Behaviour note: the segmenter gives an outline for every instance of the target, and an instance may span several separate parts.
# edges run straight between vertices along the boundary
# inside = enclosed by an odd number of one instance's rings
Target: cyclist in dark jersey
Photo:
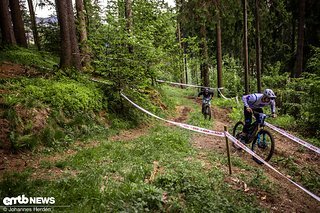
[[[210,90],[208,89],[210,88],[205,88],[198,93],[198,97],[202,96],[201,95],[203,96],[202,101],[202,113],[204,113],[204,105],[206,100],[211,100],[213,98],[214,92]]]

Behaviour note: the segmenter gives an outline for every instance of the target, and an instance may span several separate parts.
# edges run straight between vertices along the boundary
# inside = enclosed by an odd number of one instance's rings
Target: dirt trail
[[[39,75],[40,73],[34,68],[17,64],[10,62],[7,61],[0,63],[0,77],[1,79],[12,78],[23,76],[27,77]]]
[[[283,178],[278,176],[274,172],[262,167],[268,179],[275,184],[274,185],[277,189],[275,194],[260,191],[256,189],[248,187],[246,182],[237,178],[235,174],[241,174],[251,175],[248,171],[236,167],[232,167],[233,175],[225,178],[226,183],[232,188],[236,190],[242,190],[249,194],[255,195],[261,206],[269,209],[273,212],[320,212],[320,203],[293,185]],[[21,153],[17,155],[6,153],[0,150],[0,179],[5,171],[13,171],[20,172],[27,168],[35,168],[33,176],[37,176],[41,178],[45,178],[42,174],[52,174],[50,178],[57,178],[66,172],[72,175],[76,175],[76,171],[64,171],[56,167],[47,169],[41,167],[41,162],[46,161],[55,163],[62,160],[77,153],[76,149],[71,148],[62,154],[60,153],[50,156],[36,156],[29,153]],[[310,164],[317,165],[319,170],[320,164],[319,156],[313,153],[308,151],[301,152],[301,147],[286,139],[274,133],[276,142],[276,151],[275,155],[286,157],[292,156],[296,162],[303,165]],[[213,151],[226,154],[225,138],[214,137],[196,133],[193,139],[194,145],[200,152],[198,156],[206,165],[206,169],[210,169],[212,166],[206,158],[205,152],[212,150]],[[229,109],[223,108],[213,107],[213,130],[222,131],[225,125],[231,130],[233,124],[228,117]],[[125,141],[135,139],[148,133],[149,127],[144,125],[142,128],[123,131],[118,135],[111,137],[110,140],[115,141]],[[180,106],[176,108],[178,116],[170,119],[179,122],[185,122],[191,109],[184,106]],[[231,154],[239,156],[248,164],[255,167],[260,167],[251,158],[247,153],[237,151],[230,145]],[[87,144],[76,143],[74,147],[91,148],[99,145],[99,141],[93,141]],[[224,165],[220,164],[217,166],[227,174],[229,169]],[[277,168],[281,173],[284,169]]]
[[[233,166],[232,168],[233,174],[232,176],[228,176],[225,180],[232,188],[245,191],[246,193],[255,195],[259,201],[261,206],[263,206],[273,212],[320,212],[320,203],[282,177],[278,175],[273,171],[270,170],[266,167],[262,167],[255,163],[248,154],[243,151],[237,151],[231,146],[231,142],[229,142],[229,147],[231,151],[231,155],[235,155],[241,157],[248,164],[254,167],[261,167],[265,172],[265,174],[272,183],[274,183],[274,187],[277,187],[275,194],[266,193],[256,189],[248,187],[246,182],[235,177],[235,174],[245,173],[249,176],[248,172]],[[273,132],[276,143],[276,151],[274,156],[280,156],[285,158],[292,157],[296,163],[302,166],[313,165],[319,173],[320,169],[320,160],[318,155],[311,151],[307,151],[301,152],[301,146],[298,145],[286,138]],[[197,134],[193,139],[194,145],[201,150],[206,151],[214,150],[216,152],[226,154],[226,147],[225,138],[213,137],[210,136]],[[228,113],[232,110],[217,107],[213,107],[213,114],[214,116],[212,130],[222,131],[226,125],[231,133],[232,130],[233,125],[234,125],[228,117]],[[225,166],[219,165],[227,174],[229,169]],[[279,168],[275,168],[286,175],[286,172],[284,168]],[[275,165],[274,164],[271,159],[271,165]]]
[[[74,144],[70,146],[67,150],[53,154],[54,155],[34,154],[29,151],[22,152],[15,154],[5,149],[0,149],[0,181],[5,173],[10,172],[21,172],[28,168],[34,169],[32,176],[37,179],[52,179],[60,177],[64,173],[74,173],[74,171],[65,171],[54,166],[51,166],[48,168],[43,168],[42,164],[47,162],[53,165],[58,162],[66,159],[66,158],[74,155],[78,152],[79,148],[86,149],[94,147],[99,146],[100,142],[93,140],[88,143],[84,143],[80,141],[78,141]],[[127,130],[123,131],[118,134],[111,137],[107,140],[114,141],[127,141],[135,139],[147,133],[149,126],[143,126],[135,129]]]

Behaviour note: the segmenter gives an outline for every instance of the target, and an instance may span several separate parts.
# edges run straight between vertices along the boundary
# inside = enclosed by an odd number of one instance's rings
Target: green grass
[[[208,151],[199,159],[199,151],[193,147],[190,138],[193,138],[195,133],[176,127],[164,126],[162,121],[155,121],[153,126],[146,135],[130,141],[109,141],[103,137],[93,139],[99,141],[97,147],[74,149],[79,151],[74,155],[55,162],[44,161],[40,163],[41,169],[51,170],[62,169],[62,174],[54,178],[48,171],[47,178],[34,179],[30,176],[37,169],[31,168],[21,173],[9,173],[0,181],[0,201],[6,196],[14,197],[22,194],[32,197],[36,196],[55,197],[56,205],[70,205],[70,207],[59,210],[70,212],[143,212],[147,211],[156,212],[260,212],[266,210],[259,206],[259,202],[254,195],[246,193],[241,190],[235,190],[225,181],[226,175],[222,167],[227,168],[227,157],[213,150]],[[266,178],[262,169],[250,166],[239,157],[231,157],[232,164],[245,172],[234,175],[254,189],[259,191],[274,194],[277,188]],[[212,128],[212,122],[205,121],[200,111],[200,107],[191,99],[180,98],[181,93],[187,96],[191,93],[180,89],[164,88],[162,96],[167,98],[166,103],[186,105],[192,109],[188,116],[187,123],[208,128]],[[114,132],[132,127],[128,121],[119,118],[114,125]],[[159,165],[159,170],[154,179],[150,180],[154,167],[154,161]],[[204,160],[211,165],[209,169],[204,166]],[[112,121],[116,117],[108,116]]]
[[[281,168],[285,168],[287,174],[291,176],[294,181],[302,184],[307,189],[316,194],[320,194],[320,179],[318,174],[317,173],[317,166],[310,165],[302,166],[297,163],[293,157],[282,157],[278,156],[280,157],[274,157],[273,161],[279,166],[281,166]]]
[[[170,127],[157,126],[150,130],[149,134],[129,142],[119,141],[113,142],[105,140],[101,142],[100,146],[79,151],[76,155],[63,161],[57,162],[54,166],[67,171],[76,171],[76,176],[65,176],[52,180],[30,180],[31,171],[19,174],[8,175],[0,184],[0,198],[7,196],[17,196],[22,193],[28,196],[46,196],[55,197],[57,205],[71,205],[71,207],[63,210],[71,212],[87,211],[96,212],[117,212],[122,211],[129,212],[136,211],[140,212],[145,211],[157,212],[161,211],[214,212],[257,212],[261,210],[256,203],[254,198],[247,196],[240,191],[232,191],[224,181],[224,175],[220,169],[214,168],[209,171],[205,170],[200,162],[196,158],[196,151],[191,147],[190,132]],[[152,175],[154,161],[158,162],[160,169],[154,180],[149,183],[145,181]],[[52,164],[44,162],[41,167],[52,168]]]
[[[197,90],[193,88],[189,88],[183,89],[173,87],[166,85],[161,84],[160,90],[164,97],[164,101],[168,103],[170,103],[171,108],[174,108],[174,106],[184,105],[189,107],[193,105],[192,101],[190,101],[186,100],[186,97],[197,97],[198,92]]]
[[[213,117],[210,122],[209,120],[205,120],[201,112],[201,105],[197,104],[196,103],[194,99],[195,97],[196,99],[198,93],[197,89],[193,88],[182,89],[169,86],[165,85],[162,85],[162,89],[164,94],[165,100],[165,101],[171,105],[176,106],[185,106],[189,108],[190,108],[190,112],[188,113],[188,117],[187,121],[184,121],[184,123],[201,127],[211,129],[214,121],[214,117]]]
[[[5,99],[6,103],[12,105],[21,104],[27,107],[49,107],[52,109],[60,109],[71,112],[84,112],[92,110],[99,110],[107,106],[104,102],[102,91],[95,87],[95,85],[91,82],[81,83],[67,78],[61,79],[44,79],[38,78],[34,79],[22,78],[24,79],[9,81],[3,87],[13,92],[5,95]]]
[[[187,121],[188,124],[201,127],[203,128],[212,129],[213,124],[214,120],[214,116],[213,114],[211,120],[205,119],[204,118],[203,114],[201,112],[201,105],[193,105],[192,108],[191,112],[189,113],[189,117]]]
[[[238,104],[234,98],[230,99],[218,98],[217,97],[213,99],[213,101],[216,106],[223,107],[237,107],[241,106],[241,99],[239,103]]]
[[[46,71],[50,69],[52,70],[54,66],[58,65],[58,57],[46,52],[40,52],[36,50],[30,49],[26,49],[21,47],[15,46],[16,47],[12,47],[5,49],[6,50],[0,52],[0,61],[9,61],[13,63],[22,64],[22,65],[31,66],[35,67],[40,70],[44,69]]]
[[[246,173],[234,173],[233,176],[238,178],[248,184],[248,186],[252,187],[260,191],[261,192],[265,192],[273,194],[275,193],[275,186],[269,181],[267,177],[264,173],[262,168],[252,166],[248,164],[241,158],[234,156],[231,155],[231,168],[235,168],[240,169]],[[226,153],[222,154],[211,150],[211,152],[207,151],[207,154],[208,158],[212,164],[213,165],[220,164],[220,163],[225,166],[226,169],[228,166],[228,160],[226,156]]]

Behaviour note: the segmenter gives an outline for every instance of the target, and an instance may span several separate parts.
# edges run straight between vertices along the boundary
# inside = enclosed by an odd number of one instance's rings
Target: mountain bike
[[[202,109],[202,114],[203,114],[205,119],[207,119],[207,117],[210,121],[211,119],[211,105],[210,103],[211,99],[205,99],[203,100]]]
[[[264,120],[271,116],[262,113],[258,113],[259,115],[259,121],[256,121],[252,123],[249,129],[249,131],[246,138],[245,138],[241,135],[244,125],[245,124],[241,121],[237,122],[233,129],[233,136],[239,140],[239,141],[248,146],[251,144],[251,150],[253,151],[263,159],[266,161],[270,160],[274,152],[275,147],[275,143],[272,135],[268,130],[264,129]],[[254,156],[253,158],[258,164],[262,164],[263,163],[256,158]],[[236,149],[241,150],[241,148],[234,143],[233,144],[233,145]]]

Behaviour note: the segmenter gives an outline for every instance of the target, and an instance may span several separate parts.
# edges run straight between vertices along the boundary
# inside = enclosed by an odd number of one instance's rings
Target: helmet
[[[265,89],[263,93],[263,94],[269,98],[276,98],[276,96],[274,92],[270,89]]]
[[[205,94],[209,93],[209,89],[207,88],[205,88],[204,91],[204,93],[207,93]]]

